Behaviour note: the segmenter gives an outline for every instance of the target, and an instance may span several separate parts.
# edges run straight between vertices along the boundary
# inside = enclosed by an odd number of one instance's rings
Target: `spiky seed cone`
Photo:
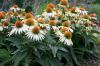
[[[5,17],[3,13],[1,11],[0,13],[0,19],[3,19]]]
[[[38,22],[43,24],[44,22],[45,24],[45,19],[43,18],[38,18],[37,20]]]
[[[33,33],[38,34],[40,30],[40,27],[39,26],[35,26],[32,30]]]
[[[9,22],[5,21],[3,22],[3,26],[8,26],[9,24]]]
[[[26,13],[25,16],[26,19],[30,18],[34,18],[32,14],[30,13]]]
[[[49,23],[49,25],[53,26],[57,25],[56,24],[55,20],[50,20]]]
[[[65,31],[68,31],[68,27],[62,27],[61,30],[62,33],[65,33]]]
[[[25,24],[29,26],[34,25],[34,22],[32,18],[28,18],[25,23]]]
[[[15,25],[18,29],[19,28],[23,26],[23,23],[20,21],[16,21]]]
[[[65,31],[64,36],[67,38],[71,38],[72,37],[72,33],[68,31]]]
[[[71,23],[70,21],[66,21],[62,23],[62,26],[68,27],[72,24]]]
[[[54,4],[50,3],[46,6],[48,7],[53,8],[56,6]]]
[[[68,1],[66,0],[62,0],[60,1],[61,5],[65,5],[64,6],[68,5]]]
[[[47,7],[46,10],[47,14],[48,13],[52,12],[52,8],[51,7]]]

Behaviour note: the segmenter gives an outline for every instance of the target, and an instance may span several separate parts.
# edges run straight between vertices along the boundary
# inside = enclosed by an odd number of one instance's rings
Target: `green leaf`
[[[68,50],[63,47],[59,47],[58,49],[64,52],[68,52]]]
[[[26,57],[27,53],[28,52],[20,52],[16,53],[12,58],[14,59],[12,61],[14,62],[13,66],[19,66],[19,63]]]
[[[60,66],[60,61],[57,59],[49,59],[50,66]]]
[[[58,51],[58,47],[57,46],[53,46],[49,45],[50,48],[54,57],[56,57],[57,51]]]
[[[4,61],[10,58],[10,53],[8,51],[4,49],[0,49],[0,61]]]

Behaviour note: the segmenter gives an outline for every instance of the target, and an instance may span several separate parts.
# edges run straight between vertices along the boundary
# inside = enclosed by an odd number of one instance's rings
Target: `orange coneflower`
[[[34,25],[34,20],[32,18],[28,18],[25,23],[25,24],[29,26]]]
[[[56,6],[54,4],[50,3],[46,6],[48,7],[53,8]]]
[[[42,24],[45,23],[45,19],[43,18],[38,18],[37,21]]]
[[[62,34],[63,33],[66,31],[68,31],[68,27],[62,27],[61,30]]]
[[[62,26],[68,27],[72,24],[71,23],[70,21],[66,21],[62,23]]]
[[[0,13],[0,19],[3,19],[5,17],[3,13],[1,11]]]
[[[39,33],[40,29],[40,27],[39,26],[35,26],[32,30],[32,32],[36,34]]]
[[[8,21],[4,21],[3,24],[3,26],[8,26],[9,24],[9,22]]]
[[[46,10],[47,13],[51,13],[53,9],[51,7],[47,7]]]
[[[71,41],[72,33],[72,32],[64,30],[66,31],[63,33],[61,31],[57,31],[56,34],[59,38],[59,41],[70,46],[74,45],[73,44],[72,39]]]
[[[30,39],[34,40],[35,41],[40,41],[44,39],[45,38],[45,34],[47,34],[42,30],[41,30],[39,26],[34,26],[34,27],[27,32],[26,31],[26,36]]]
[[[25,16],[26,19],[30,18],[34,18],[34,16],[30,13],[26,13]]]
[[[16,21],[15,25],[9,33],[9,37],[10,36],[14,34],[19,34],[20,35],[22,33],[26,33],[24,32],[28,31],[28,26],[27,26],[20,21]]]
[[[49,25],[53,26],[57,25],[56,24],[55,20],[50,20],[49,23]]]
[[[23,26],[23,23],[20,21],[16,21],[15,25],[18,29],[19,28]]]
[[[71,38],[72,37],[72,33],[68,31],[65,31],[64,36],[68,38]]]
[[[60,1],[61,5],[68,5],[68,1],[66,0],[62,0]]]

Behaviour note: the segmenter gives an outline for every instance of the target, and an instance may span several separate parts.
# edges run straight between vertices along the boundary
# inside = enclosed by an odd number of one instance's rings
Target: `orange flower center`
[[[38,34],[40,31],[40,27],[39,26],[35,26],[32,30],[33,33]]]
[[[30,18],[26,20],[25,24],[29,26],[34,25],[34,22],[32,18]]]
[[[63,32],[68,31],[68,28],[67,27],[63,27],[61,28],[61,32],[65,33]]]
[[[66,0],[62,0],[60,1],[61,5],[67,5],[68,3],[68,1]]]
[[[82,16],[86,19],[89,19],[89,15],[84,15]]]
[[[15,25],[18,29],[19,28],[23,26],[23,23],[20,21],[16,21]]]
[[[51,26],[55,26],[56,24],[55,20],[50,20],[49,23]]]
[[[9,22],[5,21],[3,22],[3,26],[8,26],[9,24]]]
[[[25,16],[26,19],[31,18],[33,18],[33,15],[30,13],[26,13]]]
[[[62,26],[68,27],[72,24],[71,23],[70,21],[66,21],[62,23]]]
[[[48,13],[52,12],[52,8],[51,7],[47,7],[46,10],[47,14]]]
[[[65,31],[64,36],[68,38],[71,38],[72,37],[72,33],[68,31]]]
[[[45,21],[45,19],[43,18],[38,18],[37,22],[38,20],[38,22],[43,24]]]
[[[0,19],[3,19],[4,17],[4,15],[1,11],[0,13]]]
[[[56,6],[54,4],[50,3],[46,6],[49,7],[54,8]]]

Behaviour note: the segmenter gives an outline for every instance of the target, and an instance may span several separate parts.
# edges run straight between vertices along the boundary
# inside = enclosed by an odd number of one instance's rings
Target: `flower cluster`
[[[4,28],[8,29],[9,25],[12,28],[8,33],[9,36],[16,35],[20,35],[24,33],[26,37],[34,41],[41,41],[45,39],[46,38],[46,34],[53,29],[54,35],[55,33],[58,38],[59,36],[59,38],[58,42],[59,41],[67,45],[73,45],[72,39],[71,41],[72,35],[73,33],[76,28],[80,28],[81,32],[82,31],[90,32],[93,28],[94,29],[96,25],[95,23],[96,19],[97,21],[96,14],[88,14],[88,12],[85,8],[79,7],[69,7],[68,2],[67,0],[61,0],[59,4],[55,5],[51,3],[47,5],[47,6],[43,13],[38,17],[33,16],[33,14],[31,13],[26,13],[25,10],[20,8],[16,5],[12,6],[8,12],[1,11],[0,14],[0,32],[2,32]]]

